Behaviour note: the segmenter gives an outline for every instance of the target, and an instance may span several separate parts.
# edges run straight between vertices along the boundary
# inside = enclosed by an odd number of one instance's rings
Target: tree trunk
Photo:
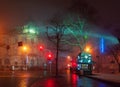
[[[57,43],[56,50],[57,48],[56,57],[56,76],[58,76],[58,61],[59,49],[59,39],[57,35]]]
[[[119,70],[118,70],[120,74],[120,64],[118,64],[118,66]]]
[[[58,76],[58,50],[57,48],[56,59],[56,76]]]

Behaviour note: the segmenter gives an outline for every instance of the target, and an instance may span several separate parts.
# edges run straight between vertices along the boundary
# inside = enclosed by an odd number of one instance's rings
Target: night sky
[[[70,4],[72,0],[18,0],[20,1],[16,0],[0,0],[0,30],[1,32],[6,29],[10,29],[16,26],[22,25],[29,20],[33,20],[39,23],[45,22],[55,14],[59,12],[65,12],[68,7],[69,9]],[[110,31],[113,34],[120,37],[120,32],[119,34],[120,28],[120,0],[85,0],[96,9],[97,13],[96,20],[97,20],[95,24],[100,27]]]
[[[111,31],[111,33],[120,37],[120,0],[87,0],[91,5],[95,7],[98,13],[96,14],[100,16],[97,18],[97,20],[98,24],[103,27],[109,31]]]

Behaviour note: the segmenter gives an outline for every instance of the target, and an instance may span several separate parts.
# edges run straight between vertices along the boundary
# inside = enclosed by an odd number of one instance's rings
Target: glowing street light
[[[66,57],[69,59],[72,57],[68,56]]]
[[[85,52],[89,52],[87,53],[91,52],[91,48],[87,46],[85,49]]]
[[[23,46],[23,51],[27,52],[25,51],[27,51],[27,47],[25,46]]]
[[[67,56],[67,58],[69,61],[73,61],[72,60],[71,56]]]
[[[25,55],[26,63],[25,64],[25,68],[27,71],[28,61],[29,63],[28,56],[28,52],[27,54],[28,50],[28,47],[27,46],[23,46],[22,50],[24,51]]]
[[[90,50],[90,48],[87,47],[86,50],[88,53]]]

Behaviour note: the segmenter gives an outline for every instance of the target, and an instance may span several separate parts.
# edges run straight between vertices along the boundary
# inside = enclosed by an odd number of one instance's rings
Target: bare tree
[[[71,46],[75,46],[79,47],[81,53],[83,51],[87,41],[87,35],[85,31],[84,30],[84,29],[86,25],[86,23],[84,19],[82,18],[84,17],[88,18],[88,17],[92,19],[92,16],[90,15],[93,15],[95,11],[94,10],[91,6],[90,8],[89,6],[86,2],[84,3],[83,1],[79,2],[79,0],[73,0],[73,2],[70,7],[64,15],[60,15],[59,17],[58,14],[56,19],[56,16],[54,16],[51,22],[52,22],[52,24],[49,24],[51,25],[47,27],[47,35],[48,39],[54,43],[56,47],[56,75],[58,75],[58,60],[59,52],[61,49],[61,43],[63,43],[63,42]],[[67,14],[70,14],[68,13],[72,14],[78,14],[76,18],[76,15],[73,15],[73,18],[71,18],[71,16],[64,21],[64,23],[61,23],[62,20],[63,22],[63,18],[60,17],[62,16],[66,17]]]
[[[79,48],[80,52],[83,52],[86,45],[88,39],[87,34],[85,31],[87,30],[85,30],[86,22],[86,21],[78,16],[75,18],[74,16],[73,18],[71,17],[67,18],[69,19],[64,22],[66,26],[66,28],[70,38],[71,38],[72,41],[69,40],[69,41],[66,40],[64,41],[70,45],[77,46]]]
[[[112,55],[114,58],[118,66],[118,70],[120,74],[120,44],[118,44],[110,47],[109,47],[108,51],[111,55],[112,53]]]
[[[58,17],[53,17],[55,18],[51,19],[50,23],[52,23],[48,26],[47,27],[47,32],[46,33],[49,40],[55,45],[56,53],[56,58],[55,56],[56,64],[56,76],[58,76],[58,65],[59,51],[62,50],[63,50],[62,47],[63,46],[62,43],[63,45],[62,40],[64,37],[66,28],[64,24],[61,23]]]

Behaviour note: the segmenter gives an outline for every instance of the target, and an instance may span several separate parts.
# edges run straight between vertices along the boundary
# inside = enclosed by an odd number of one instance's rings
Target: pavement
[[[113,73],[115,74],[110,74],[106,73],[108,74],[102,73],[94,73],[91,75],[87,75],[87,77],[98,80],[104,81],[105,82],[118,84],[119,86],[120,87],[120,73],[115,73],[117,74]]]

